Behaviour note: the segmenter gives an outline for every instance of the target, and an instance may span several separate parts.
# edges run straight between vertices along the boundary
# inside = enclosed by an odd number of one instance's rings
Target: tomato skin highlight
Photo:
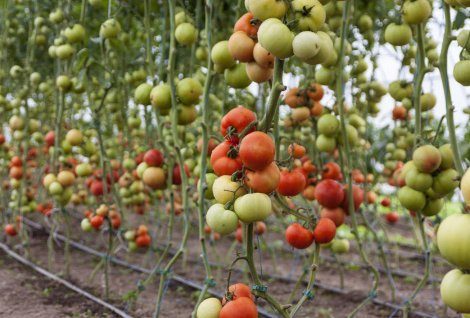
[[[241,140],[239,151],[239,155],[242,161],[246,168],[257,171],[265,168],[274,161],[275,153],[275,147],[274,142],[271,137],[266,134],[262,132],[257,131],[249,134]]]
[[[286,240],[289,244],[295,248],[300,249],[305,249],[309,247],[313,243],[314,239],[314,234],[310,231],[298,223],[293,223],[286,229],[285,236]]]

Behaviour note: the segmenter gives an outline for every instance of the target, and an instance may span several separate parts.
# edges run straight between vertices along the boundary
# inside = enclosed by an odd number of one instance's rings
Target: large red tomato
[[[315,196],[318,202],[323,206],[332,209],[336,208],[341,205],[344,199],[344,190],[342,185],[336,181],[331,179],[326,179],[317,184],[315,188]]]
[[[229,301],[225,305],[221,310],[219,314],[219,318],[258,318],[258,313],[257,308],[254,302],[250,298],[246,297],[240,297],[235,300]]]
[[[246,171],[245,178],[245,184],[251,189],[255,192],[265,193],[268,194],[274,191],[278,186],[280,179],[280,171],[276,163],[272,161],[272,163],[262,170],[256,171]]]
[[[257,131],[249,134],[241,140],[239,151],[239,155],[242,161],[246,168],[257,171],[265,168],[274,161],[275,151],[275,146],[274,142],[271,137],[264,133],[259,131]]]
[[[149,166],[160,167],[163,165],[163,155],[159,150],[155,149],[150,149],[144,154],[143,161],[145,161]]]
[[[237,171],[242,169],[242,162],[236,151],[232,145],[229,141],[224,141],[217,146],[212,152],[210,161],[213,169],[215,173],[219,176],[224,175],[230,175]]]
[[[306,185],[306,179],[303,173],[296,169],[291,171],[285,170],[281,171],[280,179],[279,184],[277,190],[281,195],[286,196],[294,196],[302,192]]]
[[[289,244],[295,248],[300,249],[304,249],[308,247],[312,244],[314,240],[314,236],[312,232],[305,228],[301,225],[297,223],[293,223],[287,228],[285,234],[286,240]]]
[[[323,244],[325,244],[331,242],[334,238],[336,234],[336,226],[334,222],[328,218],[321,218],[318,222],[313,233],[314,238],[316,243]]]
[[[239,106],[229,111],[222,119],[221,122],[221,134],[226,137],[229,127],[233,127],[237,133],[242,132],[246,126],[255,121],[256,121],[256,117],[255,113],[248,109],[242,106]],[[230,138],[234,143],[239,140],[236,138]]]

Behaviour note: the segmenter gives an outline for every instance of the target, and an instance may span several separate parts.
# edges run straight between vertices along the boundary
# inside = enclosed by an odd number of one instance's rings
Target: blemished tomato
[[[230,53],[234,59],[243,62],[249,62],[253,61],[253,50],[256,42],[243,31],[237,31],[230,36],[228,44],[228,48]]]
[[[337,228],[338,227],[344,223],[346,218],[346,214],[342,208],[338,207],[333,209],[324,208],[321,210],[320,217],[323,218],[328,218],[332,220],[335,224]]]
[[[338,182],[334,180],[330,179],[326,179],[317,184],[315,188],[315,196],[318,202],[323,206],[332,209],[336,208],[340,206],[344,199],[344,193],[343,186]]]
[[[294,158],[301,158],[305,155],[306,151],[305,147],[304,147],[301,145],[294,143],[290,145],[289,144],[288,151],[289,155],[290,155]]]
[[[206,299],[200,303],[197,309],[196,316],[198,318],[218,318],[221,310],[222,309],[222,305],[219,299],[212,297]]]
[[[454,310],[461,313],[470,313],[470,302],[468,301],[470,298],[470,274],[465,273],[459,269],[453,269],[445,275],[441,283],[440,291],[443,302],[448,306]]]
[[[225,175],[230,175],[237,171],[242,169],[243,164],[241,159],[236,150],[229,141],[224,141],[214,148],[211,154],[210,162],[212,167],[214,171],[218,176]]]
[[[323,166],[322,179],[327,179],[340,180],[341,178],[341,169],[339,165],[334,162],[328,162]]]
[[[334,222],[328,218],[320,218],[313,232],[314,238],[316,243],[321,244],[326,244],[332,241],[334,238],[336,234],[336,226]]]
[[[414,164],[420,172],[428,173],[432,173],[438,169],[440,165],[442,160],[441,155],[438,149],[431,145],[425,145],[416,149],[413,153],[413,162]]]
[[[272,205],[270,197],[268,195],[261,193],[249,193],[251,194],[246,194],[236,199],[234,206],[235,213],[237,214],[240,220],[245,223],[251,223],[257,221],[263,221],[271,214],[272,210]]]
[[[280,179],[280,171],[276,163],[272,161],[272,163],[262,170],[256,171],[246,171],[244,181],[247,186],[255,192],[258,192],[268,194],[274,191],[278,186]]]
[[[254,112],[242,106],[239,106],[229,111],[223,118],[222,117],[220,130],[222,135],[226,137],[229,127],[233,127],[236,133],[240,133],[250,124],[256,120],[256,116]],[[238,138],[231,138],[232,141],[238,141]],[[251,131],[255,130],[254,126]]]
[[[225,304],[219,314],[219,318],[258,318],[258,313],[257,308],[254,302],[250,298],[246,297],[240,297],[235,300],[230,301]]]
[[[295,169],[291,171],[285,170],[281,171],[279,184],[277,190],[281,195],[286,196],[293,196],[297,195],[303,191],[306,185],[306,179],[304,175],[300,170]]]
[[[307,104],[307,102],[306,98],[305,93],[298,88],[294,87],[287,91],[287,92],[284,98],[284,102],[289,106],[292,108],[295,108],[308,105]]]
[[[312,83],[307,90],[307,93],[308,97],[314,101],[319,101],[323,98],[324,94],[323,86],[317,83]]]
[[[286,229],[285,236],[286,240],[289,244],[295,248],[300,249],[304,249],[309,247],[314,241],[314,237],[313,233],[298,223],[293,223]]]
[[[387,222],[391,224],[395,224],[399,219],[399,214],[397,212],[393,211],[392,212],[388,212],[385,216]]]
[[[245,136],[241,141],[239,149],[239,155],[245,167],[249,169],[257,171],[265,168],[274,161],[275,153],[275,146],[274,142],[270,136],[262,132],[256,131]]]
[[[449,216],[443,220],[438,229],[437,236],[437,245],[442,256],[452,264],[462,269],[470,269],[470,231],[468,231],[470,224],[470,214],[454,214]]]
[[[241,31],[245,32],[247,35],[254,39],[256,39],[258,30],[261,23],[261,21],[257,20],[255,20],[252,13],[251,12],[247,12],[236,21],[234,28],[234,32]]]

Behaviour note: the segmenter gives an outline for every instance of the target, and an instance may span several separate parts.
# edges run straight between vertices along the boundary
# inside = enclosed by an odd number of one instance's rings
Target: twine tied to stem
[[[310,290],[306,290],[303,292],[303,296],[304,294],[308,300],[310,300],[314,299],[314,293]]]
[[[265,292],[263,293],[267,292],[267,286],[263,285],[253,285],[252,288],[252,290],[260,292]]]

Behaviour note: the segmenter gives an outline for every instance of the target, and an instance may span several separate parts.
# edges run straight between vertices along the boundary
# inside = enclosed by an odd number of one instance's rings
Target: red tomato
[[[103,195],[104,191],[103,182],[99,180],[93,180],[91,183],[90,188],[90,192],[95,196],[99,196]]]
[[[225,175],[230,175],[237,171],[242,169],[242,162],[235,149],[229,141],[224,141],[217,146],[212,152],[210,160],[212,167],[214,171],[218,176]]]
[[[302,194],[304,198],[310,201],[314,201],[315,199],[315,186],[311,185],[309,185],[303,190]]]
[[[173,177],[172,181],[174,185],[179,185],[182,183],[181,172],[179,165],[175,165],[173,169]],[[184,169],[186,176],[188,176],[189,178],[190,174],[189,168],[185,163],[184,165]]]
[[[315,239],[315,242],[321,244],[325,244],[331,242],[334,238],[336,234],[336,226],[334,222],[328,218],[320,218],[313,232],[313,235]]]
[[[228,291],[231,295],[231,300],[235,300],[241,297],[245,297],[250,299],[254,302],[254,297],[249,286],[245,284],[241,283],[237,283],[229,286]],[[222,301],[223,306],[227,301],[226,298],[224,297]]]
[[[95,215],[91,218],[90,222],[93,228],[96,228],[94,229],[99,230],[103,223],[104,219],[101,215]]]
[[[390,207],[391,203],[391,202],[390,198],[386,197],[385,198],[381,200],[381,205],[385,207]]]
[[[144,235],[139,235],[136,239],[136,245],[139,247],[146,247],[150,246],[151,241],[151,237],[147,234],[142,234]]]
[[[266,134],[262,132],[256,131],[245,136],[241,141],[239,149],[239,155],[242,161],[246,168],[257,171],[265,168],[274,161],[275,153],[275,146],[274,142],[271,137]]]
[[[137,165],[138,165],[144,161],[144,157],[145,153],[140,153],[135,157],[135,161]]]
[[[150,149],[144,154],[143,159],[149,166],[160,167],[163,165],[163,159],[164,161],[163,155],[159,150],[155,149]]]
[[[10,167],[21,167],[22,165],[22,161],[20,157],[19,156],[15,156],[11,158],[10,163]]]
[[[17,232],[15,226],[12,224],[7,224],[4,229],[5,233],[10,236],[16,236],[17,234]]]
[[[242,106],[239,106],[229,111],[222,119],[221,122],[221,134],[226,137],[229,127],[233,127],[236,133],[242,132],[246,126],[255,121],[256,121],[256,117],[255,113],[248,109]],[[235,137],[231,138],[232,142],[237,142],[239,138]],[[255,130],[253,126],[253,131]]]
[[[222,308],[219,314],[219,318],[258,318],[258,313],[257,308],[254,302],[250,298],[246,297],[240,297],[235,300],[230,301],[225,304]]]
[[[364,191],[359,186],[355,185],[353,185],[353,196],[354,208],[356,212],[364,201]],[[348,190],[346,186],[344,189],[344,200],[342,204],[342,206],[344,210],[348,215],[349,213],[348,194]]]
[[[0,134],[0,145],[4,144],[6,140],[5,136],[2,134]]]
[[[289,144],[288,151],[289,155],[290,155],[295,158],[301,158],[305,155],[306,151],[305,147],[304,147],[301,145],[294,143],[290,145]]]
[[[265,223],[261,221],[259,221],[255,223],[254,233],[258,235],[261,235],[265,233],[267,228]]]
[[[237,228],[235,235],[236,240],[240,243],[244,242],[243,241],[243,230],[240,226],[239,228]]]
[[[217,141],[215,139],[211,138],[208,141],[207,154],[210,156],[213,150],[217,145]],[[200,154],[202,151],[203,144],[203,140],[201,137],[197,142],[197,149]]]
[[[239,18],[234,27],[234,33],[238,31],[242,31],[252,38],[256,39],[259,26],[261,21],[256,21],[253,16],[253,15],[250,11]]]
[[[322,179],[329,179],[340,180],[341,178],[341,169],[339,165],[334,162],[327,162],[323,167]]]
[[[265,193],[268,194],[274,191],[278,186],[280,179],[280,171],[276,163],[272,161],[272,163],[262,170],[256,171],[251,171],[247,170],[245,176],[245,184],[251,189],[255,192]]]
[[[316,170],[316,166],[309,160],[307,160],[302,164],[302,168],[307,174],[311,173],[315,173],[317,169]]]
[[[341,205],[343,201],[344,197],[344,189],[340,183],[331,179],[326,179],[317,184],[315,188],[315,196],[318,202],[323,206],[328,208],[333,209]]]
[[[344,211],[341,207],[337,207],[339,208],[332,209],[324,208],[322,209],[320,214],[321,218],[327,218],[331,220],[335,223],[336,227],[338,227],[344,223],[345,221],[346,215]]]
[[[280,180],[277,190],[281,195],[286,196],[294,196],[302,192],[306,185],[306,179],[304,175],[298,169],[290,171],[286,170],[281,171]]]
[[[385,216],[387,222],[391,224],[395,224],[399,219],[399,214],[397,212],[393,211],[394,212],[388,212]]]
[[[289,244],[295,248],[300,249],[304,249],[309,247],[313,243],[314,239],[314,234],[310,231],[301,225],[297,223],[293,223],[286,229],[285,236],[286,240]]]
[[[9,174],[10,177],[14,179],[21,179],[23,175],[23,171],[22,167],[14,166],[13,165],[10,169]]]

